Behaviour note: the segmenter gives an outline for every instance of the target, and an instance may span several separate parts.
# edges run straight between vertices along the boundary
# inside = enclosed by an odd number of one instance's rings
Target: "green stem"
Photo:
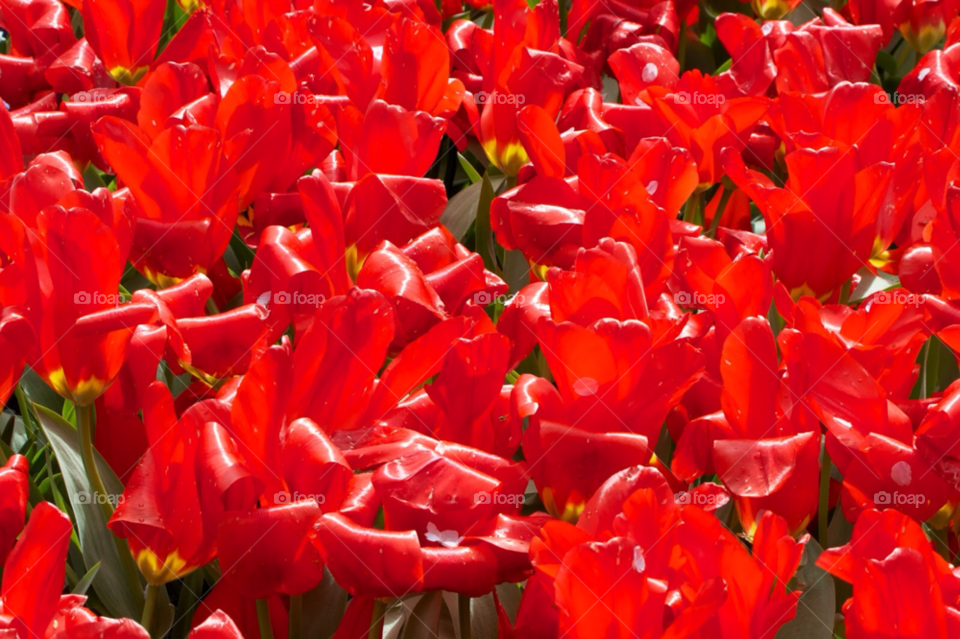
[[[77,406],[76,411],[80,442],[80,450],[83,464],[92,493],[91,497],[100,507],[106,520],[110,519],[114,510],[96,464],[93,443],[93,431],[95,416],[94,404],[84,406]]]
[[[261,639],[273,639],[273,633],[269,611],[268,600],[264,599],[256,599],[256,608],[260,634]]]
[[[824,442],[822,467],[821,466],[819,507],[818,516],[818,541],[822,548],[826,549],[828,542],[828,524],[829,496],[830,478],[832,462],[826,447],[826,442]]]
[[[460,631],[460,639],[471,639],[472,631],[471,622],[470,601],[470,597],[463,594],[458,594],[458,607]]]
[[[161,586],[149,584],[146,590],[146,598],[142,616],[141,625],[149,633],[153,636],[151,629],[158,596]]]
[[[938,553],[949,563],[953,564],[954,563],[951,556],[951,552],[949,548],[949,524],[942,529],[930,528],[934,538]]]
[[[300,639],[301,635],[302,613],[302,595],[298,594],[290,597],[288,635],[289,639]]]
[[[374,599],[374,606],[371,618],[370,626],[368,634],[368,639],[380,639],[382,635],[381,631],[383,619],[386,609],[385,604],[379,599]]]
[[[728,202],[734,190],[728,188],[721,183],[722,194],[718,205],[716,209],[707,234],[710,238],[714,238],[715,234]]]
[[[95,409],[94,404],[83,406],[76,406],[76,412],[80,443],[81,458],[91,491],[91,497],[99,506],[104,516],[105,523],[109,521],[114,511],[109,494],[106,489],[96,464],[93,442],[93,429],[95,418]],[[131,591],[134,595],[134,601],[139,602],[142,595],[142,590],[137,568],[135,564],[126,539],[112,535]]]
[[[211,297],[207,299],[205,306],[206,311],[211,315],[218,315],[220,312],[216,304],[211,295]]]
[[[17,384],[15,391],[15,395],[20,409],[21,418],[28,433],[32,434],[34,433],[33,424],[24,391],[21,384]]]
[[[900,41],[903,45],[900,51],[896,54],[895,60],[897,67],[897,73],[899,74],[900,70],[906,62],[907,57],[912,49],[905,41]]]

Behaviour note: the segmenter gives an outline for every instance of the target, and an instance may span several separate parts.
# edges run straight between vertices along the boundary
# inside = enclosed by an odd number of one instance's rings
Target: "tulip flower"
[[[799,432],[782,413],[776,401],[781,392],[775,341],[767,320],[755,317],[745,319],[724,342],[720,359],[720,375],[723,386],[721,397],[722,414],[705,416],[687,424],[679,441],[673,463],[673,470],[688,480],[715,471],[733,496],[744,530],[748,536],[752,535],[761,512],[767,510],[782,516],[793,535],[801,532],[812,519],[818,504],[817,476],[820,441],[819,431]]]
[[[122,500],[107,525],[119,537],[128,539],[131,551],[148,584],[158,586],[187,574],[208,562],[215,555],[216,525],[224,506],[218,501],[230,499],[232,504],[252,506],[258,492],[250,472],[220,475],[216,464],[236,457],[235,451],[223,446],[222,423],[229,423],[229,415],[215,399],[195,404],[178,420],[173,410],[172,398],[162,382],[156,382],[147,389],[144,414],[150,447],[125,488]],[[197,483],[214,480],[219,508],[212,508],[202,502]]]
[[[0,567],[5,563],[7,557],[23,527],[26,511],[29,477],[27,459],[20,455],[12,455],[0,469],[0,509],[3,513],[3,525],[0,531]]]
[[[327,513],[317,521],[315,543],[334,577],[355,597],[401,597],[406,593],[445,589],[471,596],[487,594],[498,582],[520,578],[529,571],[527,545],[542,517],[526,518],[518,516],[526,479],[523,465],[466,447],[441,442],[412,432],[388,428],[369,432],[346,455],[355,469],[373,468],[369,491],[355,481],[356,496],[348,496],[347,503],[372,501],[383,505],[385,526],[382,531],[371,527],[372,522],[353,514]],[[425,492],[422,482],[429,482],[433,489]],[[376,508],[363,508],[364,512],[376,512]]]
[[[103,118],[93,127],[100,151],[117,172],[122,183],[129,188],[135,201],[138,220],[131,250],[131,262],[150,279],[161,284],[170,284],[199,272],[207,272],[225,249],[237,218],[236,176],[224,158],[223,142],[216,130],[198,125],[186,127],[179,125],[169,128],[152,141],[136,126],[115,118]],[[193,247],[185,253],[183,246]]]
[[[670,128],[668,136],[675,146],[689,149],[697,166],[700,178],[700,184],[703,189],[717,182],[721,171],[721,152],[728,147],[742,149],[753,128],[769,107],[765,99],[759,98],[739,98],[727,99],[720,91],[715,80],[696,71],[689,71],[683,75],[674,89],[668,91],[661,89],[654,94],[653,103],[654,109]]]
[[[891,177],[890,166],[884,163],[859,170],[852,157],[834,148],[815,150],[800,149],[786,157],[789,175],[785,188],[778,188],[766,177],[754,171],[747,170],[740,155],[732,151],[724,153],[724,163],[732,180],[746,191],[764,215],[769,229],[768,240],[773,256],[773,271],[794,297],[806,294],[823,300],[847,281],[868,259],[872,251],[880,205],[878,194],[882,194]],[[848,175],[843,198],[837,199],[821,178],[827,168],[834,176]],[[810,239],[803,246],[816,246],[819,258],[814,266],[796,252],[796,237],[799,232]],[[788,236],[792,238],[789,247],[784,239]]]
[[[882,512],[867,510],[856,520],[851,541],[844,546],[826,550],[817,561],[818,566],[852,585],[853,594],[842,607],[847,632],[850,637],[947,637],[957,630],[957,613],[953,596],[959,584],[951,566],[935,554],[920,525],[905,515],[889,510]]]
[[[98,635],[106,635],[126,639],[148,639],[149,634],[134,621],[127,619],[119,620],[99,617],[83,606],[86,598],[78,595],[61,595],[65,576],[65,566],[72,530],[70,519],[50,503],[42,502],[35,507],[23,532],[7,559],[0,588],[0,629],[8,629],[16,636],[32,636],[47,639]]]
[[[96,3],[83,3],[83,16],[86,29],[85,34],[93,49],[103,61],[111,76],[122,84],[136,84],[147,71],[153,60],[160,38],[165,4],[158,0],[119,0],[115,2]]]
[[[899,3],[894,11],[893,20],[903,37],[913,49],[922,54],[930,50],[943,38],[946,31],[947,21],[955,17],[957,12],[960,7],[955,0],[907,0]]]
[[[611,477],[589,502],[576,527],[560,522],[549,522],[531,543],[531,559],[537,571],[534,580],[544,583],[549,594],[544,603],[537,587],[530,588],[531,595],[548,607],[553,597],[559,610],[558,631],[576,636],[591,637],[598,627],[616,636],[632,633],[651,637],[670,636],[675,627],[720,635],[731,632],[749,633],[751,628],[775,629],[792,616],[797,593],[787,593],[784,585],[799,565],[805,538],[798,543],[787,534],[785,522],[769,512],[762,517],[753,548],[753,556],[718,521],[699,506],[675,503],[664,477],[654,469],[628,468]],[[550,615],[544,610],[537,623],[549,623]],[[599,605],[602,592],[609,605]],[[767,563],[778,555],[782,562]]]

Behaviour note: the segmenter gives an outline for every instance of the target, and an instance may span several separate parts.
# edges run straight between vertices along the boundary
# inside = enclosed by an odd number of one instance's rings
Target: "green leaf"
[[[253,263],[255,255],[251,248],[244,242],[237,229],[234,229],[233,234],[228,245],[233,251],[239,265],[241,271],[250,268]]]
[[[458,241],[463,239],[476,219],[483,183],[477,182],[463,189],[450,199],[446,208],[441,216],[440,221]]]
[[[442,609],[444,604],[442,591],[432,591],[422,596],[413,609],[403,628],[402,639],[430,639],[438,637]]]
[[[504,262],[503,277],[508,286],[511,293],[516,293],[527,284],[530,282],[530,265],[527,259],[520,250],[518,250],[506,251]]]
[[[58,414],[62,412],[64,402],[63,398],[52,389],[40,378],[38,374],[28,367],[25,367],[20,383],[23,389],[29,404],[36,404],[50,409]]]
[[[92,583],[95,592],[113,617],[137,618],[139,607],[128,586],[123,567],[112,534],[106,527],[106,521],[99,505],[92,499],[80,499],[81,492],[89,496],[93,492],[88,482],[80,454],[78,432],[59,415],[43,406],[35,406],[42,429],[54,450],[64,481],[74,515],[84,561],[87,566],[102,564]],[[112,495],[120,495],[123,490],[123,485],[103,458],[95,451],[96,463],[107,491]]]
[[[788,585],[792,592],[800,591],[801,595],[797,607],[797,614],[791,621],[783,625],[776,635],[776,639],[832,639],[836,608],[836,598],[833,577],[822,569],[816,566],[816,561],[823,550],[812,537],[806,544],[800,566]]]
[[[64,400],[64,403],[61,414],[64,420],[76,428],[76,409],[74,404],[69,400]]]
[[[84,171],[82,176],[85,190],[92,191],[98,188],[106,188],[107,185],[102,176],[101,172],[91,163]]]
[[[171,632],[171,638],[176,639],[184,639],[189,635],[192,624],[192,619],[199,604],[199,597],[203,594],[204,574],[203,569],[193,571],[182,579],[180,583],[180,589],[175,617],[175,625]]]
[[[302,605],[301,636],[319,639],[330,639],[335,633],[346,608],[348,595],[346,591],[335,581],[329,571],[324,567],[324,576],[320,583],[313,589],[303,594]]]
[[[97,562],[94,566],[89,569],[85,575],[81,578],[72,591],[73,594],[81,595],[85,595],[92,582],[98,573],[101,566],[101,562]]]
[[[476,252],[482,256],[486,269],[499,275],[500,271],[494,255],[494,242],[491,229],[490,212],[491,206],[495,193],[489,174],[485,174],[481,182],[482,186],[477,208],[476,221]]]
[[[884,50],[880,50],[877,55],[876,60],[876,66],[890,76],[896,76],[898,69],[898,64],[895,58],[888,52]]]
[[[471,184],[474,184],[481,181],[482,178],[466,157],[459,153],[458,154],[458,161],[465,172]]]

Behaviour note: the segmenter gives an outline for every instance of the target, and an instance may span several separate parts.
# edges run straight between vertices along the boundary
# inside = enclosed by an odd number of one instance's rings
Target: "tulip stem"
[[[374,603],[368,635],[368,639],[380,639],[382,635],[381,631],[383,619],[385,615],[386,609],[384,602],[379,599],[374,599]]]
[[[459,639],[471,639],[472,632],[471,621],[470,596],[462,594],[458,594],[458,606],[460,633]]]
[[[94,405],[76,406],[76,412],[80,441],[81,457],[90,487],[92,491],[91,499],[98,504],[106,520],[110,519],[114,510],[96,464],[93,442]]]
[[[95,419],[95,409],[94,404],[83,406],[76,406],[76,415],[79,434],[81,458],[92,494],[90,498],[98,504],[103,514],[105,523],[109,522],[114,510],[110,497],[103,482],[96,464],[93,442],[93,426]],[[136,594],[133,600],[139,602],[142,594],[142,588],[137,569],[126,539],[111,535],[113,539],[132,593]]]
[[[720,200],[712,218],[710,227],[707,234],[710,238],[714,238],[724,212],[729,200],[733,193],[733,189],[727,188],[722,182],[720,188],[722,192],[721,195]],[[706,216],[704,211],[704,221]]]
[[[820,489],[818,519],[818,541],[822,549],[827,549],[828,539],[828,524],[829,496],[830,478],[832,462],[826,447],[826,441],[824,441],[823,456],[820,479]]]
[[[22,384],[18,384],[15,390],[15,394],[20,410],[21,418],[28,433],[32,435],[34,434],[33,421],[29,413],[29,410]]]
[[[153,635],[152,628],[154,613],[159,592],[161,586],[149,584],[146,589],[146,598],[142,616],[141,625],[152,637]]]
[[[268,601],[267,599],[256,599],[256,605],[257,617],[261,639],[273,639],[273,632],[270,617]]]
[[[289,630],[288,635],[289,639],[300,639],[301,635],[302,603],[302,594],[290,596],[289,619]]]
[[[934,539],[938,553],[944,558],[944,560],[953,565],[953,560],[951,551],[949,547],[949,524],[942,529],[936,529],[930,526],[930,530]]]

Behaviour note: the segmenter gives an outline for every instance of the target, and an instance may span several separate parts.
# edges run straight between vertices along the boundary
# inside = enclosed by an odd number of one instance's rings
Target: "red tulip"
[[[222,424],[230,422],[226,411],[216,399],[195,404],[178,420],[173,409],[172,397],[162,382],[155,382],[148,390],[144,402],[144,415],[150,446],[130,480],[108,526],[116,535],[127,538],[138,566],[149,584],[159,585],[184,576],[214,558],[217,525],[225,507],[251,507],[259,491],[249,472],[244,472],[236,460],[237,453],[225,444]],[[224,473],[230,465],[238,466],[240,472]],[[208,483],[213,493],[207,497]]]
[[[871,256],[882,195],[891,177],[890,165],[880,164],[859,170],[854,158],[833,147],[817,150],[802,149],[788,155],[786,161],[790,175],[784,188],[779,188],[759,173],[747,170],[739,154],[729,151],[724,154],[724,163],[732,180],[750,196],[765,216],[775,275],[781,280],[795,298],[805,293],[823,300],[848,280]],[[833,188],[820,179],[827,168],[835,176],[846,175],[843,197],[838,198]],[[813,265],[807,258],[811,246],[816,246],[818,258]],[[803,254],[797,252],[802,244]]]
[[[365,491],[362,484],[355,484],[355,490],[363,490],[363,498],[383,504],[385,529],[380,531],[339,513],[328,513],[317,521],[315,542],[333,576],[356,597],[402,597],[405,593],[444,589],[475,596],[490,592],[500,581],[521,579],[528,570],[527,543],[542,520],[517,517],[526,480],[524,467],[476,450],[441,442],[407,431],[393,429],[371,430],[347,455],[355,469],[375,467],[372,478],[373,491]]]
[[[779,20],[796,8],[801,2],[801,0],[750,0],[751,6],[758,17],[764,20]],[[741,0],[743,3],[747,0]]]
[[[231,618],[224,612],[218,609],[200,624],[194,627],[189,636],[190,639],[243,639],[243,636]]]
[[[702,189],[715,183],[721,178],[721,151],[726,148],[742,149],[753,128],[768,109],[767,100],[760,98],[739,98],[727,99],[720,91],[712,76],[706,76],[695,70],[683,74],[674,91],[659,90],[654,94],[653,103],[654,109],[670,128],[668,138],[677,146],[689,149],[698,168]]]
[[[844,14],[849,16],[852,23],[859,25],[879,24],[883,32],[883,46],[890,42],[894,31],[894,13],[901,0],[850,0],[843,8]]]
[[[161,0],[111,0],[107,2],[83,3],[83,14],[86,36],[92,47],[103,61],[111,76],[122,84],[136,84],[152,64],[161,35],[165,6]]]
[[[155,282],[166,284],[209,270],[227,247],[237,215],[236,177],[226,161],[223,144],[216,130],[197,125],[186,127],[180,125],[167,129],[151,142],[138,127],[115,118],[103,118],[92,128],[100,150],[117,172],[119,180],[131,190],[136,202],[138,219],[130,259],[138,269]]]
[[[798,534],[807,526],[817,509],[820,442],[819,431],[799,431],[778,405],[780,391],[776,345],[770,326],[765,319],[753,317],[744,320],[724,342],[720,359],[720,374],[723,385],[721,400],[723,414],[706,416],[687,423],[679,441],[673,463],[673,470],[689,481],[714,470],[733,496],[742,525],[748,537],[753,534],[761,512],[767,510],[783,517],[791,533]],[[712,459],[707,456],[712,448]]]
[[[0,469],[0,510],[3,514],[0,530],[0,568],[6,561],[7,557],[23,527],[26,511],[28,494],[29,472],[27,459],[20,455],[12,455]]]
[[[893,19],[905,40],[918,52],[924,53],[930,50],[944,37],[947,21],[955,18],[960,5],[954,0],[904,0],[899,3],[894,11]]]
[[[0,402],[6,402],[13,393],[19,382],[28,353],[35,341],[29,321],[18,307],[0,308],[0,346],[5,354],[0,362]]]
[[[673,636],[674,632],[699,631],[706,636],[748,635],[777,628],[795,614],[797,593],[786,593],[785,584],[798,566],[805,541],[795,542],[787,533],[785,522],[771,513],[765,514],[758,527],[752,556],[722,524],[698,506],[675,504],[666,481],[656,470],[631,468],[612,476],[589,501],[576,528],[559,522],[548,523],[531,543],[531,559],[548,592],[553,591],[559,612],[559,630],[578,636],[590,636],[598,625],[610,636]],[[523,598],[536,597],[539,606],[549,607],[551,596],[545,600],[535,586]],[[539,622],[548,624],[551,615],[544,610]]]
[[[947,563],[934,552],[920,525],[905,515],[889,510],[882,513],[867,509],[855,522],[851,541],[843,547],[827,549],[817,561],[817,565],[853,586],[853,595],[842,607],[848,637],[949,637],[960,628],[954,598],[960,583]]]
[[[56,614],[64,582],[66,557],[69,548],[72,526],[69,518],[50,503],[41,502],[34,509],[17,543],[7,557],[0,589],[0,627],[12,629],[14,636],[27,636],[48,637],[47,629]]]

